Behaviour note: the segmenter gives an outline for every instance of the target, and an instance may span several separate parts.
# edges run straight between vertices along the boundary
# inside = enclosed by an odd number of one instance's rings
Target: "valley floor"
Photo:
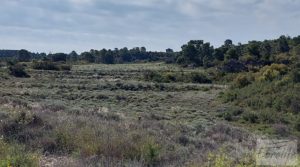
[[[32,162],[32,164],[43,166],[213,166],[221,161],[229,165],[242,163],[251,166],[254,162],[252,155],[255,144],[255,136],[243,129],[232,126],[215,116],[229,107],[218,100],[218,94],[226,89],[226,85],[183,83],[154,83],[143,80],[144,73],[150,71],[183,71],[180,67],[173,65],[166,65],[159,63],[153,64],[117,65],[82,65],[74,66],[72,70],[64,72],[29,70],[30,78],[9,78],[0,80],[0,116],[3,141],[14,147],[20,148],[24,152],[16,154],[25,154],[29,157],[23,160],[24,164],[36,160],[31,157],[38,157],[37,163]],[[189,71],[200,71],[203,69],[193,69]]]

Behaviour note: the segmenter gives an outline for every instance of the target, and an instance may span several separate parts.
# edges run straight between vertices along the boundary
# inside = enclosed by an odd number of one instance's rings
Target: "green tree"
[[[66,62],[68,55],[64,53],[57,53],[53,54],[49,54],[48,57],[50,57],[53,62],[60,62],[58,61]]]
[[[288,52],[290,49],[288,44],[288,40],[286,36],[279,36],[281,37],[277,40],[277,44],[276,49],[277,53]]]
[[[83,52],[81,55],[82,59],[90,63],[94,63],[95,61],[95,57],[92,53],[88,52]]]
[[[23,62],[29,62],[31,59],[31,55],[27,50],[23,49],[21,50],[19,50],[18,53],[17,57],[18,61]]]
[[[224,54],[222,49],[220,48],[216,48],[213,53],[213,57],[218,60],[221,61],[225,60],[224,59]]]
[[[108,51],[104,53],[106,54],[101,55],[101,62],[105,64],[113,64],[114,62],[114,55],[112,50],[108,50]]]
[[[231,48],[226,52],[225,57],[225,59],[228,60],[232,59],[237,60],[238,60],[239,56],[236,48]]]
[[[78,53],[77,55],[76,51],[72,51],[68,56],[69,57],[69,61],[74,62],[78,60]]]

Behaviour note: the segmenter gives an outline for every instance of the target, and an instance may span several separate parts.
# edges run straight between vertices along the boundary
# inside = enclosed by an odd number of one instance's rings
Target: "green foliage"
[[[160,151],[160,146],[154,141],[150,139],[151,140],[147,140],[146,143],[144,143],[141,149],[142,149],[142,156],[143,158],[146,162],[146,164],[152,166],[156,164],[158,160]]]
[[[38,163],[38,156],[30,153],[26,152],[25,148],[19,145],[15,144],[13,145],[6,143],[1,139],[0,140],[0,167],[20,166],[29,167],[35,167],[39,166]]]
[[[29,62],[31,59],[31,55],[27,50],[21,49],[23,50],[19,50],[18,53],[17,60],[21,62]]]
[[[243,118],[244,120],[249,122],[252,123],[258,123],[258,119],[259,119],[258,115],[254,112],[248,112],[243,114]]]
[[[210,46],[210,43],[204,43],[204,41],[202,40],[192,40],[188,42],[188,44],[182,46],[182,50],[181,54],[177,59],[177,63],[185,65],[193,64],[197,66],[203,66],[207,67],[211,66],[212,60],[214,59],[213,56],[213,52],[214,50],[212,46]]]
[[[227,61],[232,59],[237,60],[239,56],[237,52],[236,48],[230,48],[225,54],[225,60],[227,60]]]
[[[64,53],[54,53],[56,54],[51,54],[47,56],[54,62],[66,62],[67,60],[68,55]]]
[[[297,68],[291,71],[291,77],[292,81],[296,83],[300,83],[300,68]]]
[[[251,84],[251,80],[250,77],[244,74],[240,74],[234,79],[233,84],[233,86],[238,88],[242,88],[250,84]]]
[[[8,69],[9,70],[9,74],[15,76],[15,77],[26,78],[30,77],[29,73],[28,75],[27,72],[25,70],[24,66],[20,64],[16,64],[14,65],[10,65]]]
[[[32,68],[38,70],[48,70],[61,71],[59,70],[64,71],[69,71],[71,70],[71,66],[66,64],[60,64],[49,61],[33,61],[32,64]]]
[[[190,74],[190,77],[193,83],[212,83],[212,82],[205,73],[201,73],[193,72]]]
[[[161,72],[149,71],[144,74],[144,79],[148,81],[152,81],[160,83],[166,82],[167,83],[172,82],[197,83],[209,83],[213,82],[208,78],[207,74],[199,72],[184,73],[178,72]]]
[[[263,67],[260,71],[260,77],[259,75],[258,80],[263,81],[271,81],[287,73],[288,67],[286,65],[282,64],[271,64],[273,65]]]

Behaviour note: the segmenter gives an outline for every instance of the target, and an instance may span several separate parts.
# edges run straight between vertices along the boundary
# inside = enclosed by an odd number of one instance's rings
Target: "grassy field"
[[[143,77],[146,72],[152,71],[157,72],[203,72],[203,69],[183,69],[179,66],[160,63],[149,63],[145,64],[99,65],[74,65],[71,71],[43,71],[28,69],[30,78],[18,78],[2,75],[0,87],[0,127],[2,135],[0,142],[0,148],[16,151],[0,153],[5,159],[0,162],[0,166],[15,166],[20,163],[30,166],[128,166],[216,166],[220,163],[224,163],[228,166],[240,164],[250,166],[255,163],[252,157],[255,140],[254,135],[243,129],[234,127],[216,116],[221,112],[231,107],[218,100],[219,93],[226,90],[226,85],[173,82],[169,83],[158,83],[144,80]],[[21,155],[13,159],[13,154]]]

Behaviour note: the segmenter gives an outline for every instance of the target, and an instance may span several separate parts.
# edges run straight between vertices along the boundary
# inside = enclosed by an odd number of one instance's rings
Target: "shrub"
[[[144,74],[144,79],[148,81],[152,81],[160,83],[165,82],[167,83],[172,82],[181,82],[188,83],[186,82],[199,83],[212,83],[212,81],[210,80],[206,74],[197,72],[187,73],[186,74],[180,73],[174,73],[168,72],[166,73],[160,72],[149,71]]]
[[[294,81],[292,82],[299,83],[300,81],[300,68],[297,68],[291,71],[291,79]]]
[[[32,67],[33,69],[42,70],[56,70],[58,71],[59,69],[55,63],[48,61],[35,61],[32,63]]]
[[[286,74],[288,69],[286,65],[282,64],[271,64],[273,65],[263,67],[260,71],[260,75],[258,79],[258,80],[271,81],[280,76]]]
[[[2,140],[0,138],[0,167],[17,166],[28,166],[33,167],[38,166],[38,157],[35,155],[26,152],[25,148],[19,145],[10,145],[6,143]]]
[[[287,126],[282,124],[277,124],[273,125],[273,128],[276,134],[281,136],[285,136],[289,135],[290,132]]]
[[[142,154],[143,158],[146,162],[147,165],[152,166],[156,164],[157,163],[160,151],[160,146],[157,144],[152,140],[148,140],[142,147]]]
[[[230,60],[226,62],[225,62],[220,69],[222,72],[229,73],[235,73],[245,71],[247,70],[246,66],[242,63],[236,60]]]
[[[63,71],[70,71],[71,70],[71,66],[66,64],[63,64],[59,66],[60,70]]]
[[[241,88],[242,88],[250,84],[251,84],[251,82],[249,78],[245,75],[241,74],[240,74],[235,78],[233,83],[234,87]]]
[[[249,122],[252,123],[258,123],[258,117],[256,113],[252,112],[246,112],[243,116],[243,118],[244,120]]]
[[[28,75],[23,66],[19,64],[17,64],[9,66],[9,69],[8,67],[10,75],[12,75],[16,77],[25,78],[27,78],[31,76],[29,75]]]
[[[212,83],[212,81],[207,77],[208,76],[203,73],[198,73],[194,72],[192,73],[191,74],[191,79],[193,83]]]
[[[299,118],[295,125],[295,129],[299,132],[300,132],[300,120]]]
[[[32,67],[33,69],[42,70],[51,70],[58,71],[62,70],[63,71],[69,71],[71,70],[71,66],[70,65],[62,64],[60,65],[56,63],[49,61],[35,61],[32,63]]]

